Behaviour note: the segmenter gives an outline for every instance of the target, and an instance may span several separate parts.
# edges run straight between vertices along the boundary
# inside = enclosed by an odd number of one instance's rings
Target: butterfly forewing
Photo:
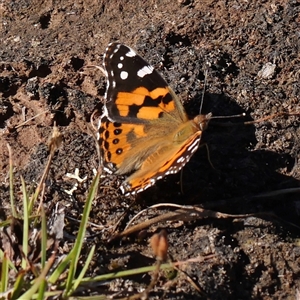
[[[135,51],[124,45],[116,43],[112,43],[107,47],[104,59],[104,66],[106,70],[108,79],[106,95],[107,102],[106,106],[108,115],[112,120],[119,122],[146,123],[152,120],[167,117],[166,114],[170,116],[170,123],[173,122],[187,121],[187,117],[181,104],[174,93],[160,74],[141,57],[135,53]]]

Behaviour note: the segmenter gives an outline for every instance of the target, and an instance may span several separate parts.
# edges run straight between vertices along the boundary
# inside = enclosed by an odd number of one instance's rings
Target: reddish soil
[[[138,196],[118,230],[122,230],[126,222],[139,211],[153,204],[167,202],[185,205],[200,205],[204,208],[232,214],[260,213],[259,217],[217,219],[211,218],[195,221],[162,223],[151,229],[142,239],[132,236],[121,243],[108,244],[107,240],[112,234],[112,226],[117,223],[134,199],[123,196],[118,189],[121,178],[109,176],[103,179],[91,213],[91,222],[103,226],[101,230],[91,224],[88,230],[90,237],[86,246],[97,244],[95,263],[87,275],[102,274],[111,270],[121,270],[148,265],[155,263],[147,242],[151,233],[162,228],[167,229],[170,247],[169,252],[174,261],[214,254],[214,258],[184,266],[184,271],[196,284],[202,292],[197,291],[183,273],[168,281],[163,273],[152,294],[150,299],[294,299],[300,288],[300,206],[299,194],[300,178],[300,138],[299,115],[286,115],[253,125],[244,125],[243,121],[255,119],[281,112],[299,112],[300,82],[300,2],[295,0],[267,1],[200,1],[196,0],[160,1],[32,1],[2,1],[0,8],[0,150],[0,178],[1,220],[10,217],[7,143],[12,147],[16,196],[20,200],[20,175],[24,177],[28,188],[36,186],[44,170],[49,155],[47,144],[55,121],[63,137],[63,143],[55,155],[46,184],[45,202],[50,216],[57,204],[65,209],[65,235],[61,242],[61,254],[71,247],[79,225],[73,219],[79,219],[95,169],[99,163],[94,136],[95,132],[90,123],[90,118],[95,109],[101,110],[106,81],[100,70],[91,66],[101,66],[103,53],[109,41],[119,41],[132,47],[161,72],[180,97],[189,115],[196,116],[204,92],[203,113],[212,112],[214,116],[228,116],[245,112],[245,118],[211,120],[208,128],[203,135],[213,167],[209,162],[206,147],[200,148],[180,174],[169,176]],[[119,279],[104,286],[91,288],[92,292],[109,294],[122,290],[129,294],[149,285],[150,276],[138,277]],[[66,191],[71,189],[77,181],[67,177],[66,173],[74,173],[77,167],[81,178],[88,176],[70,196]],[[263,72],[268,65],[270,73]],[[269,211],[278,216],[268,216]]]

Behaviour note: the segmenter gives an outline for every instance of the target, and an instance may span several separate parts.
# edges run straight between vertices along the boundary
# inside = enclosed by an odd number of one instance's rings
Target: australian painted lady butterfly
[[[211,114],[197,116],[189,120],[179,99],[158,72],[130,48],[122,44],[112,43],[108,45],[104,57],[104,63],[107,79],[106,99],[99,125],[99,132],[98,136],[103,165],[106,171],[117,174],[130,174],[121,186],[122,193],[128,194],[141,192],[154,184],[158,180],[169,174],[177,173],[188,161],[199,146],[201,135],[211,117]]]

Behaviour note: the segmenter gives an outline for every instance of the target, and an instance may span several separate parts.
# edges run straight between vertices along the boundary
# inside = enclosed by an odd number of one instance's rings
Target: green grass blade
[[[44,300],[45,298],[45,294],[47,285],[46,280],[43,280],[40,285],[39,287],[39,291],[37,299],[40,300]]]
[[[36,278],[33,285],[22,295],[21,295],[19,299],[32,299],[34,294],[35,294],[41,285],[45,283],[46,279],[46,276],[54,262],[55,258],[55,254],[52,254],[45,266],[42,270],[41,273],[38,278]]]
[[[66,288],[64,293],[65,295],[69,295],[74,291],[73,287],[73,283],[77,266],[78,261],[84,239],[90,211],[91,210],[92,202],[97,192],[99,183],[100,173],[98,172],[93,181],[84,208],[78,234],[72,252],[72,258],[69,270],[69,272],[66,284]]]
[[[41,206],[41,263],[42,269],[44,269],[46,264],[47,244],[47,229],[46,218],[43,206]],[[40,283],[39,290],[37,299],[39,300],[43,300],[45,298],[45,294],[47,286],[47,283],[45,279]]]
[[[122,277],[135,276],[139,274],[141,274],[155,271],[157,268],[156,264],[155,265],[149,266],[128,270],[127,270],[116,272],[109,273],[93,277],[94,278],[83,278],[80,283],[89,283],[103,281],[110,280]],[[166,264],[161,264],[160,269],[163,270],[169,270],[174,268],[172,263],[164,263]]]
[[[56,268],[49,278],[48,277],[48,282],[52,284],[55,284],[58,279],[65,270],[70,262],[72,258],[72,252],[70,252],[60,263]]]
[[[84,296],[80,297],[80,296],[75,297],[71,297],[67,300],[104,300],[111,299],[106,296],[108,295],[98,295],[96,296]]]
[[[25,258],[22,258],[22,263],[21,265],[24,270],[26,269],[27,263],[26,259],[28,254],[28,250],[29,230],[29,223],[28,204],[28,197],[27,195],[25,183],[23,178],[21,177],[22,186],[23,200],[23,215],[24,219],[23,220],[23,236],[22,249],[25,256]]]
[[[78,287],[85,274],[92,259],[95,251],[95,245],[94,245],[89,253],[88,257],[87,258],[83,268],[80,273],[77,279],[73,281],[73,285],[72,290],[75,291]],[[69,295],[68,295],[66,296],[71,296]]]
[[[13,169],[12,154],[11,149],[8,143],[7,146],[9,154],[9,181],[10,199],[10,203],[12,212],[12,216],[15,218],[17,218],[17,213],[15,209],[14,197],[13,186],[13,178],[14,180],[13,173]]]
[[[8,265],[10,269],[11,269],[15,272],[17,272],[17,270],[13,262],[7,257]],[[0,262],[4,259],[4,255],[5,255],[3,251],[0,249]]]
[[[41,240],[41,264],[42,268],[44,268],[46,263],[47,245],[47,223],[45,214],[43,206],[41,208],[41,235],[42,233]]]
[[[11,296],[11,300],[14,300],[19,299],[19,296],[23,287],[24,283],[24,277],[26,273],[25,271],[20,271],[15,281],[14,287],[13,288],[13,292]]]
[[[48,291],[44,293],[44,298],[42,298],[43,300],[46,299],[62,299],[59,296],[63,293],[60,291]],[[31,300],[35,299],[39,299],[39,294],[34,294],[33,296],[32,294]],[[22,300],[21,298],[18,300]]]
[[[6,253],[5,252],[2,260],[1,273],[1,277],[0,292],[3,293],[7,290],[8,285],[9,271],[9,263],[8,258]]]

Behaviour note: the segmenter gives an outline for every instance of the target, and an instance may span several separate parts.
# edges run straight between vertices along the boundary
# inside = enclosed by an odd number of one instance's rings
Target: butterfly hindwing
[[[201,135],[201,131],[198,131],[192,136],[190,138],[187,142],[176,147],[168,147],[160,149],[164,155],[159,158],[159,150],[153,155],[148,157],[144,162],[140,169],[132,175],[127,178],[122,185],[121,189],[124,194],[139,192],[146,189],[154,184],[158,180],[169,174],[174,174],[178,172],[190,159],[193,153],[197,150],[200,140]]]
[[[99,130],[100,137],[99,142],[102,153],[103,164],[107,170],[119,174],[124,174],[132,171],[138,169],[146,158],[149,152],[155,151],[157,143],[154,139],[149,140],[149,135],[146,130],[147,127],[143,124],[136,124],[112,122],[104,115],[101,120],[101,126]]]

